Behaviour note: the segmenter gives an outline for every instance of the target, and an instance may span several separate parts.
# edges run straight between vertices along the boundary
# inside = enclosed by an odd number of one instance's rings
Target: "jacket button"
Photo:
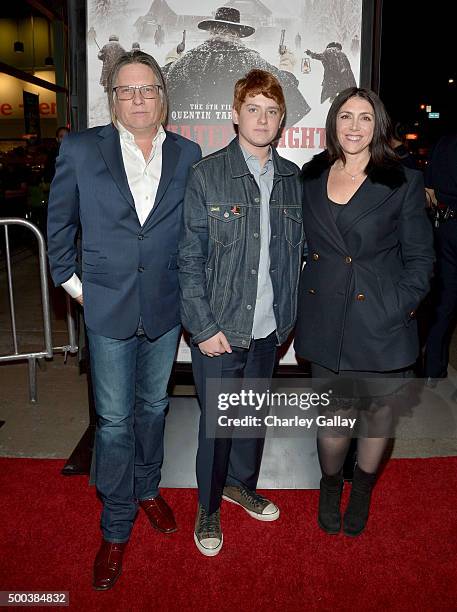
[[[252,309],[252,305],[249,304],[246,306],[247,310],[251,310]]]
[[[144,267],[140,266],[139,268],[138,266],[138,270],[140,273],[144,272]]]
[[[225,212],[223,216],[225,217],[223,218],[228,218],[230,216],[228,212]]]
[[[364,301],[365,299],[365,295],[363,293],[359,293],[358,295],[357,293],[356,300],[359,301]]]
[[[258,272],[254,269],[251,269],[251,273],[252,275],[256,275],[257,273]]]
[[[319,254],[317,253],[313,253],[312,257],[313,259],[313,260],[317,261],[319,258]]]
[[[415,318],[416,314],[415,310],[411,310],[409,313],[409,317],[411,318]]]
[[[259,236],[259,235],[256,231],[253,235],[254,238],[258,238]]]
[[[352,263],[352,258],[350,256],[346,256],[345,258],[345,262],[348,264]]]
[[[138,239],[141,240],[145,239],[144,238],[144,236],[140,234],[139,236],[138,234]]]
[[[311,288],[312,289],[308,289],[308,293],[314,295],[316,293],[315,289]]]

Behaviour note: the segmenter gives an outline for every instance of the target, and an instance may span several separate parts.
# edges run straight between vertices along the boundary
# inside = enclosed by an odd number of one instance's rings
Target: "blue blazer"
[[[201,158],[201,149],[196,143],[167,131],[162,150],[162,171],[154,206],[143,226],[139,223],[122,159],[119,134],[113,123],[66,136],[61,146],[48,205],[48,252],[52,277],[56,285],[64,284],[77,270],[77,257],[76,236],[80,225],[82,232],[82,257],[81,262],[85,321],[88,328],[96,334],[118,339],[124,339],[134,334],[141,316],[146,334],[152,339],[161,335],[180,323],[177,263],[177,246],[182,220],[182,205],[189,167]]]

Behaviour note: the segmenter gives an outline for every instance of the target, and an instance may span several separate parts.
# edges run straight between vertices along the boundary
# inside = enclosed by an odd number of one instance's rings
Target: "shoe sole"
[[[199,551],[205,556],[212,557],[217,555],[220,551],[222,547],[223,543],[223,535],[222,535],[221,541],[218,547],[214,549],[209,549],[202,546],[194,531],[194,541]]]
[[[109,590],[114,587],[114,586],[118,580],[122,572],[121,571],[109,586],[101,587],[97,587],[94,585],[92,585],[94,590],[99,591],[105,591]]]
[[[318,518],[318,521],[317,521],[320,528],[325,532],[330,535],[338,535],[341,531],[341,527],[337,530],[331,530],[324,526]]]
[[[262,515],[249,510],[244,506],[238,502],[222,494],[222,499],[234,504],[244,509],[252,518],[265,522],[269,522],[274,521],[278,519],[280,515],[279,509],[274,513],[266,515]]]
[[[151,521],[148,519],[151,526],[157,531],[164,534],[169,534],[174,533],[178,531],[178,528],[176,527],[172,529],[167,531],[160,528]]]
[[[343,532],[346,536],[351,537],[356,537],[360,535],[365,531],[365,526],[363,529],[355,533],[353,532],[347,532],[343,527]]]

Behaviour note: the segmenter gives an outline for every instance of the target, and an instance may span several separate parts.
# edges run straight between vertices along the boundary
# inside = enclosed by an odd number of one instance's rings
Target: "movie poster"
[[[110,122],[105,90],[107,75],[117,56],[125,50],[137,48],[153,55],[162,68],[166,81],[170,102],[168,129],[198,142],[206,154],[225,146],[235,135],[231,118],[231,107],[235,82],[253,67],[270,71],[277,76],[283,87],[287,107],[285,125],[278,143],[278,153],[300,165],[325,148],[325,120],[330,104],[339,91],[359,83],[362,0],[289,0],[285,3],[274,0],[200,0],[196,3],[180,0],[87,0],[87,61],[89,126],[102,125]],[[187,361],[190,357],[182,343],[179,358]],[[290,350],[285,358],[286,362],[295,362]]]

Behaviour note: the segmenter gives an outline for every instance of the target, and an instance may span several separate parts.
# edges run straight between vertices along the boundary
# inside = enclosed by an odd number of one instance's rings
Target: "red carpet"
[[[58,474],[64,462],[55,460],[0,459],[0,488],[2,492],[0,550],[0,590],[66,590],[70,592],[70,608],[76,610],[134,611],[138,610],[177,611],[283,612],[304,611],[369,611],[386,610],[424,612],[457,610],[457,457],[438,459],[392,460],[385,470],[373,495],[373,509],[367,531],[358,538],[325,535],[316,525],[317,491],[270,491],[270,495],[281,506],[281,517],[276,523],[261,523],[252,519],[241,509],[224,503],[221,513],[224,535],[224,548],[216,558],[204,558],[195,547],[192,536],[197,492],[185,489],[165,490],[164,495],[175,510],[180,529],[178,533],[166,536],[153,531],[142,513],[138,517],[124,562],[124,572],[114,589],[105,593],[91,590],[91,567],[99,541],[98,523],[100,506],[85,477],[63,477]]]

